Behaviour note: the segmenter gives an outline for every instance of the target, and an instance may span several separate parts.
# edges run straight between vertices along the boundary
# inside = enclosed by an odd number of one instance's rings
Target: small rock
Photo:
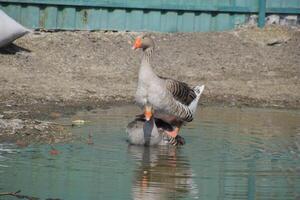
[[[0,128],[5,128],[3,129],[9,128],[7,129],[12,129],[14,133],[14,130],[22,129],[24,126],[24,122],[20,119],[14,119],[10,120],[6,119],[0,119]]]
[[[24,126],[23,120],[19,119],[14,119],[10,120],[10,123],[13,129],[22,129]]]
[[[54,149],[53,149],[49,151],[50,155],[54,155],[53,156],[60,154],[60,152],[58,150]]]
[[[43,126],[39,125],[35,125],[34,128],[37,130],[42,131],[46,128]]]
[[[279,39],[274,39],[267,42],[268,47],[269,46],[279,45],[286,42],[286,41]]]
[[[279,24],[280,16],[278,15],[271,15],[267,17],[266,18],[266,24]]]
[[[28,145],[29,144],[25,141],[21,140],[17,140],[16,143],[17,146],[21,148],[27,147]]]
[[[61,117],[61,113],[55,112],[51,112],[50,115],[51,118],[57,118]]]
[[[85,124],[85,121],[83,120],[74,120],[73,122],[72,120],[72,125],[76,125],[79,126]]]

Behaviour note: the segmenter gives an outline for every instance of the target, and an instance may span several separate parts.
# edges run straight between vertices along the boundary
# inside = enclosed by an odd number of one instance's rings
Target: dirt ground
[[[81,109],[91,109],[101,106],[123,103],[133,103],[142,52],[131,50],[133,39],[141,33],[113,32],[105,32],[101,31],[91,32],[78,31],[74,32],[36,32],[19,39],[14,43],[25,50],[10,54],[1,50],[0,57],[0,141],[8,138],[7,135],[13,135],[14,140],[20,136],[30,135],[35,139],[37,134],[31,134],[33,129],[41,135],[47,137],[48,132],[56,132],[60,127],[49,126],[48,121],[64,115],[70,114]],[[275,26],[270,26],[262,30],[252,27],[243,28],[233,31],[209,33],[174,33],[170,34],[156,33],[152,34],[157,46],[153,60],[153,67],[158,74],[180,80],[195,85],[200,83],[207,85],[204,94],[200,101],[201,105],[219,104],[233,106],[252,106],[300,109],[300,29]],[[12,120],[17,120],[16,125],[12,125]],[[36,126],[44,127],[39,130]]]

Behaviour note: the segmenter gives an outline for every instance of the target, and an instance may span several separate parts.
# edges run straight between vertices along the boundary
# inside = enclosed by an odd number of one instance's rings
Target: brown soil
[[[10,123],[13,119],[21,119],[24,126],[16,131],[0,125],[0,140],[8,135],[24,135],[26,127],[34,126],[41,123],[33,120],[50,120],[83,108],[90,109],[109,104],[132,102],[137,83],[137,78],[142,52],[131,50],[132,40],[139,33],[101,32],[37,32],[17,40],[15,44],[30,51],[22,51],[15,54],[0,54],[0,120]],[[202,104],[222,104],[236,106],[259,106],[293,108],[300,109],[300,30],[281,27],[268,27],[262,30],[255,28],[244,28],[234,31],[214,33],[176,33],[170,34],[152,33],[157,46],[153,61],[153,65],[156,72],[163,76],[181,80],[193,85],[201,83],[207,85],[203,96],[200,100]],[[29,135],[37,136],[27,131]],[[50,129],[45,128],[45,133]]]

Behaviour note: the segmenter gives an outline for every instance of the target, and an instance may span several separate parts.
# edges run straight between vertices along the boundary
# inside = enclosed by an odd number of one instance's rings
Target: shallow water
[[[115,199],[257,199],[279,200],[288,199],[300,199],[300,112],[288,110],[222,108],[218,107],[207,107],[198,110],[196,119],[181,130],[181,134],[185,139],[187,144],[181,148],[165,147],[144,147],[130,146],[126,143],[125,130],[126,125],[139,110],[133,106],[124,106],[89,112],[81,112],[69,119],[61,119],[62,124],[76,119],[80,119],[88,121],[84,126],[72,128],[72,132],[76,135],[76,140],[72,143],[54,145],[61,154],[57,155],[49,155],[50,145],[34,145],[21,149],[9,144],[0,144],[0,192],[10,192],[20,190],[22,194],[38,197],[42,199],[53,198],[76,200]],[[87,139],[91,133],[94,145],[87,145]],[[0,200],[16,198],[5,196],[0,196]]]

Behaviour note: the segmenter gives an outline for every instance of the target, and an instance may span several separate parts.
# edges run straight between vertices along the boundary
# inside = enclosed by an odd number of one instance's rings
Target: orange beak
[[[152,107],[150,106],[145,106],[144,114],[145,116],[145,118],[148,122],[150,120],[153,114],[152,113]]]
[[[132,48],[134,50],[140,48],[142,48],[142,40],[139,36],[138,38],[136,38],[135,42]]]

